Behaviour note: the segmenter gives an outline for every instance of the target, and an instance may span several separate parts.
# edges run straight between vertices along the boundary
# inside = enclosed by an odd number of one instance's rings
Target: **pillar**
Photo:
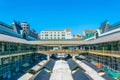
[[[104,42],[102,46],[103,54],[104,52]]]
[[[4,43],[2,43],[2,53],[4,53],[5,49]]]
[[[60,44],[59,49],[62,50],[62,45],[61,46]]]
[[[89,46],[89,53],[90,51],[90,44]]]
[[[39,51],[39,46],[37,46],[37,51]]]
[[[74,61],[75,59],[75,55],[74,54],[72,58],[73,58]]]
[[[47,55],[47,60],[50,60],[50,54]]]
[[[120,51],[120,40],[118,43],[118,51]]]
[[[18,52],[22,51],[21,50],[21,45],[19,43],[18,48]]]

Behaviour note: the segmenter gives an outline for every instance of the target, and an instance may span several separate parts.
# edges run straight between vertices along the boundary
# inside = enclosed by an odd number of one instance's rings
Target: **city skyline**
[[[21,22],[25,21],[29,23],[31,27],[32,28],[36,30],[39,34],[42,30],[61,30],[65,28],[70,28],[73,34],[80,33],[81,33],[86,29],[95,29],[95,30],[100,27],[100,24],[106,20],[110,21],[111,24],[118,22],[120,18],[119,13],[120,15],[120,12],[118,11],[120,8],[119,3],[120,1],[118,0],[112,0],[108,1],[100,0],[102,1],[90,0],[92,1],[85,0],[65,1],[55,1],[53,0],[49,1],[47,0],[43,1],[35,0],[37,1],[30,0],[32,1],[25,0],[27,1],[21,0],[22,1],[10,0],[12,1],[5,0],[1,0],[0,3],[0,8],[2,12],[0,16],[0,21],[2,21],[8,24],[11,24],[13,20],[21,21]]]

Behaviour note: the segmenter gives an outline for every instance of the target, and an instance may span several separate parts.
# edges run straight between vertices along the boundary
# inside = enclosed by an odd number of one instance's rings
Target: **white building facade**
[[[41,31],[40,35],[39,33],[39,38],[42,40],[53,40],[66,39],[72,39],[72,37],[70,29],[67,29],[63,30],[47,30]]]

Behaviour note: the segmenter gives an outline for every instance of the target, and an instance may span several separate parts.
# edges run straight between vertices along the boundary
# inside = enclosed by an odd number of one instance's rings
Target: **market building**
[[[118,23],[113,25],[109,25],[109,29],[107,24],[107,26],[106,26],[108,29],[105,28],[105,26],[101,26],[95,33],[95,35],[88,40],[78,40],[80,39],[74,40],[72,39],[68,40],[64,39],[54,40],[53,39],[49,40],[32,40],[25,38],[28,36],[24,35],[25,36],[23,39],[22,35],[19,34],[17,34],[21,32],[15,33],[18,31],[16,30],[20,28],[22,29],[24,34],[29,34],[29,26],[25,21],[22,25],[22,27],[14,28],[5,24],[0,24],[1,25],[0,28],[1,29],[0,34],[0,79],[3,80],[8,79],[22,70],[26,67],[30,66],[41,58],[42,60],[43,56],[41,57],[40,57],[42,52],[43,53],[46,55],[44,59],[46,59],[46,57],[49,61],[49,56],[50,58],[52,54],[58,54],[56,53],[63,54],[68,54],[72,55],[72,60],[79,59],[76,61],[81,67],[85,68],[83,67],[89,68],[86,65],[91,66],[90,65],[91,64],[96,66],[97,68],[100,67],[106,74],[110,75],[115,78],[119,78],[120,76],[120,33],[120,24]],[[74,68],[70,70],[73,71],[72,77],[76,78],[76,75],[82,72],[78,71],[76,73],[74,73]],[[93,76],[89,74],[89,75],[92,79],[94,76]],[[82,63],[87,64],[85,65],[81,65]],[[88,71],[89,73],[89,69],[86,70],[86,72]],[[64,55],[60,55],[61,58]],[[85,60],[81,61],[81,58],[83,59]],[[60,63],[63,62],[65,61],[60,61]],[[99,31],[102,29],[104,31]],[[9,34],[10,32],[8,31],[11,31],[11,34]],[[69,64],[72,63],[71,60]],[[69,71],[68,69],[68,75],[69,73],[70,69]],[[46,73],[46,72],[44,73],[49,74],[48,72]],[[68,66],[67,64],[67,66],[65,65],[67,68]],[[16,32],[14,31],[15,29],[16,31]],[[70,30],[66,31],[69,32],[69,31]],[[87,62],[91,63],[89,64]],[[100,65],[100,66],[98,65],[99,63]],[[75,69],[77,68],[76,66]]]

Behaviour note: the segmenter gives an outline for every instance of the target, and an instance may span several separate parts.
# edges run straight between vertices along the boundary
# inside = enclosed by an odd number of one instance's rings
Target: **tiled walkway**
[[[50,80],[73,80],[71,73],[71,71],[67,62],[62,60],[58,60],[58,62],[57,60],[53,69],[53,73],[51,75]]]

